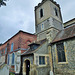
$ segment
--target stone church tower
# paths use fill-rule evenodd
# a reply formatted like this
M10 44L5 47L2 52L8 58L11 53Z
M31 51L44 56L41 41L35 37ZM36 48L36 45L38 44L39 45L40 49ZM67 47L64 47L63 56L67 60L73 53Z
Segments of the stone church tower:
M42 2L38 4L39 5L35 7L35 24L36 30L37 40L41 40L46 38L50 41L48 42L51 42L59 31L63 29L63 25L61 13L59 4L58 4L53 0L42 0Z

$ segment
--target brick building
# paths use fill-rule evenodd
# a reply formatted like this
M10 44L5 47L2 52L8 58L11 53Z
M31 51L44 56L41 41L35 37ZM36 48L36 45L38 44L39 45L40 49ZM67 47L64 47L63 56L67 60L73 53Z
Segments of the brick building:
M9 65L10 69L10 72L14 72L15 73L19 72L20 68L20 63L21 65L20 59L20 55L29 49L28 43L29 44L33 42L37 39L36 36L36 35L25 32L20 30L19 32L9 39L3 44L0 46L0 64L1 64L5 63Z

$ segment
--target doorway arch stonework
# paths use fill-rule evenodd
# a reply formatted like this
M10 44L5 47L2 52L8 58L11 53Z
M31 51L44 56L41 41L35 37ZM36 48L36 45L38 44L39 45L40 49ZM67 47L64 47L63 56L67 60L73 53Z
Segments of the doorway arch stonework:
M30 60L29 59L25 59L25 61L23 63L23 75L29 75L30 69Z

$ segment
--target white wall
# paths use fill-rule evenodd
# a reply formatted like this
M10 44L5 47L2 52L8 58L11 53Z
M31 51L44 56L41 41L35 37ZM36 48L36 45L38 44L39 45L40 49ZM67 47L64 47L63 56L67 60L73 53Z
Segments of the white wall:
M0 68L0 75L9 75L9 69L7 65L6 65L2 68Z

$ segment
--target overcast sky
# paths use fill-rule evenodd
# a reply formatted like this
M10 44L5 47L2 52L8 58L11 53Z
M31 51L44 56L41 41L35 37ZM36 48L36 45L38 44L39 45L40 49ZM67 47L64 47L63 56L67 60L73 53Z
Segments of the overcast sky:
M0 43L4 43L6 41L10 38L20 30L22 30L30 33L34 33L35 31L35 20L34 7L40 2L42 1L40 0L10 0L7 2L7 6L4 6L0 7ZM63 18L63 22L65 22L75 17L75 0L56 0L58 4L59 2L61 9Z

